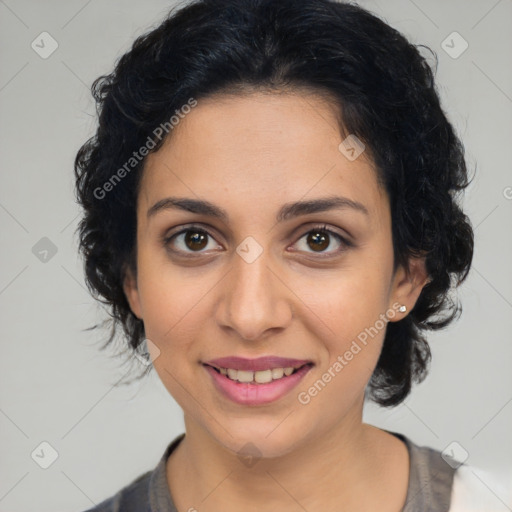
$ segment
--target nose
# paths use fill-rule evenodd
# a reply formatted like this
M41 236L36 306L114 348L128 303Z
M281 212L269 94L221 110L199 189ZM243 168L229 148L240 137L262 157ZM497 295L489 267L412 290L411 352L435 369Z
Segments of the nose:
M290 297L293 295L280 278L277 268L271 268L270 262L264 251L256 260L249 263L236 253L234 254L231 270L224 278L221 291L222 297L216 312L217 323L224 329L235 331L239 337L247 341L256 341L277 333L283 330L290 324L293 314Z

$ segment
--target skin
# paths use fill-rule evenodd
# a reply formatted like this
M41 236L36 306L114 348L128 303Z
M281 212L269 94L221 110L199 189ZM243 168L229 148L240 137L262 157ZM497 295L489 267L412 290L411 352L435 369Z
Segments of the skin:
M423 259L410 259L409 272L400 266L394 274L389 200L378 183L374 167L366 152L351 162L337 149L342 139L334 106L317 94L298 92L281 94L257 93L201 99L175 129L159 151L147 157L137 205L137 276L127 270L124 289L133 313L144 321L146 335L159 349L153 365L163 383L185 412L186 437L167 461L167 480L178 511L284 510L333 511L379 510L399 511L405 503L409 460L405 445L390 434L362 422L364 391L378 360L385 332L385 327L306 405L299 403L297 393L308 390L364 330L395 305L393 322L409 314L396 311L397 303L412 309L427 278ZM219 394L201 362L230 355L252 358L269 355L311 360L315 365L295 389L273 403L256 406L238 405ZM368 216L350 207L314 213L276 222L276 213L286 203L334 195L344 196L365 205ZM148 217L147 212L156 202L169 196L208 200L227 212L229 221L176 209L166 209ZM212 233L197 252L182 234L165 244L161 240L191 223ZM306 235L323 224L353 243L349 247L332 235L321 251ZM235 250L248 235L255 239L264 252L249 264ZM262 456L249 468L236 453L250 441Z

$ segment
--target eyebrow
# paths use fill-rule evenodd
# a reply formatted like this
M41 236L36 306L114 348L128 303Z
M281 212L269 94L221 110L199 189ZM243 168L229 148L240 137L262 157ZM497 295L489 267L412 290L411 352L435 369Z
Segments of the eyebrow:
M330 197L287 203L281 207L276 217L276 221L279 222L303 215L327 211L337 209L351 209L364 215L369 216L369 210L361 203L342 196L330 196ZM225 210L208 201L189 198L167 197L157 202L147 210L147 217L149 218L161 211L172 209L177 209L216 218L227 223L229 216Z

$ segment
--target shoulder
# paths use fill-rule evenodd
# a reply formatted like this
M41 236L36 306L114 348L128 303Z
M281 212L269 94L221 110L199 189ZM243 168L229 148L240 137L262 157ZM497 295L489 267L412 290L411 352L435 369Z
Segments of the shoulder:
M512 509L512 473L500 474L496 471L493 472L469 465L463 464L457 470L455 474L452 490L450 512L505 512Z
M440 512L510 512L512 508L512 475L510 471L501 473L488 471L456 460L450 452L438 450L427 446L419 446L402 434L388 431L403 441L409 450L410 458L410 468L409 483L406 504L402 512L415 512L419 511Z
M167 483L166 476L166 463L167 459L186 434L183 433L177 436L167 447L155 468L142 474L111 497L106 499L94 507L83 512L149 512L159 510L165 510L169 512L176 512Z
M420 446L404 435L396 432L386 431L403 441L409 451L409 479L405 504L401 512L447 512L449 508L455 469L443 456L442 452L427 446Z
M87 510L84 512L147 512L149 482L153 472L149 471L138 477L128 485L124 487L111 497L106 499L94 507Z

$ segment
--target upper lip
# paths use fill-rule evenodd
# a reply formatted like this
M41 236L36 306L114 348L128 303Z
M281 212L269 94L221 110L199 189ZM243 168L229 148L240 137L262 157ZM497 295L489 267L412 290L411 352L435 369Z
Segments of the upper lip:
M306 364L311 363L311 361L288 358L284 358L276 356L266 356L253 359L232 356L228 357L219 358L203 362L207 365L218 368L225 368L249 371L260 371L269 369L293 367L298 368Z

